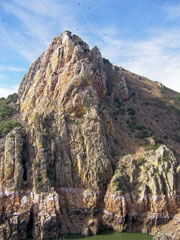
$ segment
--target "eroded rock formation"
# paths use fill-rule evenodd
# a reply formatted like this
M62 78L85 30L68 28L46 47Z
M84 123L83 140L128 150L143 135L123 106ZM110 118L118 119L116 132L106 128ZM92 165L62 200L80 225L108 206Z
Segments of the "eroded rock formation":
M168 222L172 215L176 214L180 206L179 197L179 164L173 152L165 145L159 145L151 148L144 146L123 127L129 123L125 116L131 116L131 121L136 111L132 108L127 108L127 114L122 106L131 98L127 84L125 70L112 65L108 60L102 58L97 46L91 50L80 38L67 31L54 39L49 47L32 65L22 81L18 92L20 113L24 127L15 129L6 136L0 156L0 238L5 240L10 239L24 239L31 237L44 240L58 237L60 234L80 232L84 235L95 234L102 228L112 228L118 231L140 231L148 233L155 233L160 225Z

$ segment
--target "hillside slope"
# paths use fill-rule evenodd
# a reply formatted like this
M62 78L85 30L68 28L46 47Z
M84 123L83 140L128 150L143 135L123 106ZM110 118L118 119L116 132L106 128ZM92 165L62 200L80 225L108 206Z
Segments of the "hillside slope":
M179 213L180 145L180 117L179 93L174 92L159 84L132 73L120 67L113 66L107 59L103 59L97 47L90 50L87 44L78 37L67 31L54 39L49 47L31 66L28 72L23 79L19 88L17 104L19 113L18 118L22 125L14 129L1 139L0 166L0 238L5 239L25 239L30 236L36 239L53 239L64 233L71 233L80 232L84 235L95 234L101 229L112 228L118 231L140 231L155 234L163 224L167 224Z

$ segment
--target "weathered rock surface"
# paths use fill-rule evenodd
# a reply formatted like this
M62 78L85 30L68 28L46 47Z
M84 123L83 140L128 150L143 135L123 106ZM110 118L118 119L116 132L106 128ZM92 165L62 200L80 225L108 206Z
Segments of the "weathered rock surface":
M169 236L163 233L160 233L160 232L156 234L153 238L153 240L171 240L173 239Z
M24 128L17 128L7 135L4 145L4 149L0 153L0 238L5 240L10 239L25 239L30 236L36 239L53 239L65 233L73 233L80 232L85 236L96 234L102 228L112 228L118 231L140 231L148 233L155 233L160 225L168 222L172 215L176 214L180 206L179 197L179 185L180 167L174 154L167 146L162 144L151 150L148 146L140 148L135 137L131 133L126 131L128 121L132 121L136 111L130 107L128 101L130 97L125 74L123 69L114 66L107 60L102 58L97 46L91 50L80 38L67 31L55 38L49 47L31 66L21 83L18 94L21 117L24 123ZM124 109L127 100L127 113ZM138 111L143 112L143 107Z

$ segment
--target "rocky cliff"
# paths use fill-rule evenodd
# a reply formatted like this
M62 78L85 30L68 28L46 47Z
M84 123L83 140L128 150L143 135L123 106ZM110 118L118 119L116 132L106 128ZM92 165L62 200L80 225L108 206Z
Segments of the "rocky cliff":
M179 183L180 175L179 158L180 154L179 115L178 94L160 85L140 76L131 73L121 67L113 66L107 59L103 59L97 47L90 50L87 44L78 37L67 31L54 39L47 50L33 63L21 83L16 104L18 118L22 125L15 128L7 134L2 135L0 157L0 238L5 240L10 239L25 239L29 237L46 240L56 238L62 234L79 232L85 235L96 234L100 229L109 228L119 231L140 231L153 234L160 230L162 226L166 226L179 212L180 203L179 198L180 187Z

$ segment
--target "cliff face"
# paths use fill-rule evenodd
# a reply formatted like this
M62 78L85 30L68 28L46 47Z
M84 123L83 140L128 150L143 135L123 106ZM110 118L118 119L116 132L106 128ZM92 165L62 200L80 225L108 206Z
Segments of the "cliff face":
M159 229L162 224L166 224L177 213L180 205L179 198L179 144L169 135L179 121L178 115L179 111L174 102L172 107L166 100L162 101L163 94L158 85L113 65L107 60L102 58L97 46L90 50L87 44L78 37L66 31L54 40L49 47L31 66L21 83L18 94L19 116L24 126L16 128L4 137L1 142L2 148L0 162L0 239L25 239L30 236L36 239L46 239L55 238L64 233L70 233L80 232L84 235L95 234L102 228L112 228L119 231L140 231L154 233ZM168 148L171 144L176 150L176 155ZM160 112L159 122L152 119ZM170 116L163 117L168 112ZM173 117L173 123L169 123ZM161 139L165 140L165 146Z

